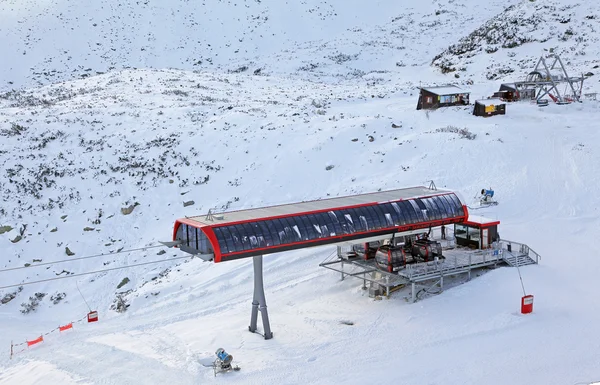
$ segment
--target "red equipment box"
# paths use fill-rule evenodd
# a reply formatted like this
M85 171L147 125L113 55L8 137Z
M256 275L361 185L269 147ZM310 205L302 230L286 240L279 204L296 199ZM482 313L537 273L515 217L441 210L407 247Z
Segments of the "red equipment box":
M532 313L533 309L533 295L527 295L522 297L521 304L521 313L524 314Z

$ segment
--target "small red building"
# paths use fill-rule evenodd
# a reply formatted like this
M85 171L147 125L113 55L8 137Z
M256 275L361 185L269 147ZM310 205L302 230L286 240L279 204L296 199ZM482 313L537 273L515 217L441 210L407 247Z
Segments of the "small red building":
M470 247L478 249L486 249L491 247L492 243L499 240L499 236L497 228L501 221L486 218L474 215L469 215L468 220L460 224L455 224L454 229L454 234L457 245Z

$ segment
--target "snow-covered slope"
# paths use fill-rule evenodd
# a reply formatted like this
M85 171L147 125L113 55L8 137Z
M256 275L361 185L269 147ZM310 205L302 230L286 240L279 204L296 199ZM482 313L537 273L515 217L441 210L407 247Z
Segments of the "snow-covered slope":
M494 55L510 59L509 48L490 54L475 48L458 79L430 64L435 56L512 5L505 13L537 6L539 2L474 2L439 2L407 8L396 2L362 3L306 1L290 8L267 1L216 4L151 2L125 3L107 1L86 5L59 0L42 2L3 2L0 14L3 50L14 53L1 63L0 126L1 195L0 218L1 269L34 266L0 273L0 287L29 281L74 276L68 279L0 290L0 300L15 297L0 306L0 348L31 339L85 315L89 306L100 311L100 323L76 323L73 331L48 333L43 343L9 358L0 354L0 384L79 383L146 384L224 381L243 383L379 383L438 384L575 383L597 379L597 360L589 352L597 350L595 278L600 267L593 239L598 232L600 141L595 125L600 113L598 102L541 108L525 103L509 104L506 115L485 119L471 116L471 107L416 111L417 85L470 79L473 99L491 94L499 84L486 80L483 69ZM368 299L357 283L317 267L333 250L329 247L265 256L265 287L275 339L268 341L247 332L252 286L252 266L247 260L212 265L196 259L169 260L184 254L159 247L133 251L170 238L175 218L203 213L214 207L235 209L424 184L433 179L439 187L455 188L468 200L483 187L494 187L501 205L482 214L501 220L501 237L527 243L543 256L541 265L521 269L527 291L536 296L533 316L518 314L521 286L515 269L499 269L414 305L407 304L402 290L383 302ZM241 372L215 379L196 359L212 356L217 347L225 347L243 367ZM83 276L74 275L157 260L161 263ZM566 50L562 58L582 66L594 64ZM596 10L574 6L572 22L584 18ZM130 306L125 312L114 311L118 295ZM31 89L20 86L72 79ZM459 128L474 134L473 140L455 133ZM542 51L533 48L525 54L538 58ZM28 305L38 302L37 308L23 315ZM514 49L521 50L539 43L528 43ZM596 90L591 76L587 90Z
M511 6L465 36L435 57L432 63L446 73L464 73L475 74L474 81L499 79L508 80L524 80L525 75L534 68L540 56L550 53L558 54L563 58L571 77L597 73L596 69L600 66L598 24L600 17L600 4L593 2L585 2L573 0L524 1ZM597 78L591 82L597 83Z
M220 69L224 71L259 70L270 73L325 74L335 76L354 77L373 71L384 71L409 75L415 81L413 66L426 64L449 43L457 41L463 35L455 31L472 30L516 1L490 1L475 13L469 10L481 2L470 0L459 3L445 0L411 5L389 0L375 2L330 0L308 0L297 3L283 3L273 0L233 2L229 1L172 1L160 0L127 2L109 0L87 3L59 0L8 0L0 3L0 48L4 55L0 67L0 90L88 76L129 67L142 68ZM416 45L424 49L413 50Z

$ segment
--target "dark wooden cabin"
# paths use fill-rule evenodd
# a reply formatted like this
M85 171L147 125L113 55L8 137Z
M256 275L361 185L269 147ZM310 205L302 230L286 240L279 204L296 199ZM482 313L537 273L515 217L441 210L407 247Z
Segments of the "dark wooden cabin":
M417 106L417 110L426 109L433 109L441 107L468 105L469 103L469 92L453 85L446 85L448 86L430 87L421 88Z
M504 101L510 102L522 100L531 100L535 99L535 89L527 88L519 90L514 83L503 83L500 87L499 91L494 93L492 97L498 98Z
M484 100L477 100L474 105L473 115L478 116L487 117L497 115L505 115L506 111L506 104L498 99L486 99Z

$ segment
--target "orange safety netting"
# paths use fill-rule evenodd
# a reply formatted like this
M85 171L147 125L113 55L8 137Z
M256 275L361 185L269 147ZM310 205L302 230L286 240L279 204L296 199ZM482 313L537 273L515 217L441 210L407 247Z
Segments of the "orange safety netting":
M26 341L28 346L31 346L36 344L39 343L43 342L43 336L41 336L36 339L31 341Z
M68 324L63 326L59 326L59 330L60 332L65 331L69 329L72 329L73 327L73 326L72 322Z

